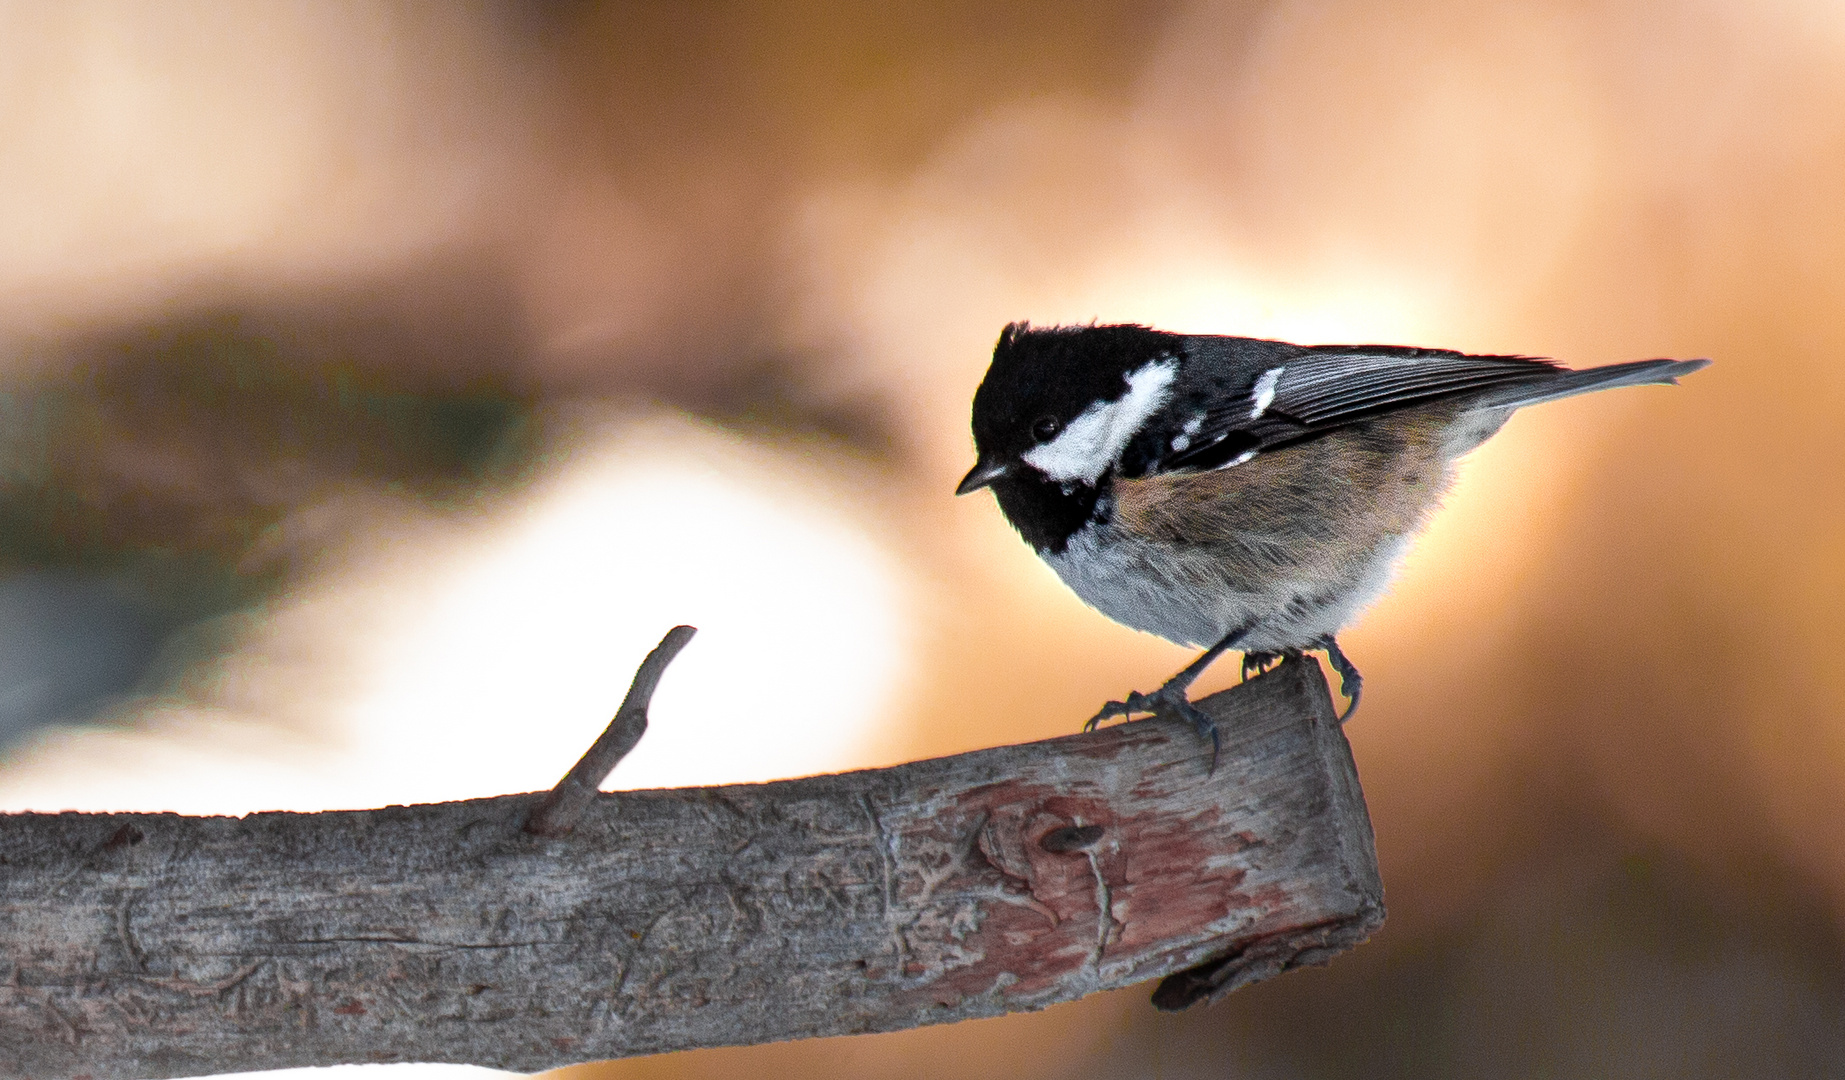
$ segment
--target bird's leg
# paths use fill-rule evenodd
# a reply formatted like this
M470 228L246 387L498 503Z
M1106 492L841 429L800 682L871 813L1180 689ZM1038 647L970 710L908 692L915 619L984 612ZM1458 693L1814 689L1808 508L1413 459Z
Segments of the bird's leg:
M1264 673L1283 659L1284 654L1279 652L1245 652L1241 662L1241 675L1244 682Z
M1219 742L1217 727L1211 719L1189 701L1187 689L1223 652L1233 648L1250 631L1248 626L1233 630L1151 694L1130 691L1125 701L1111 701L1084 725L1085 732L1115 716L1127 717L1137 713L1149 713L1159 716L1183 719L1192 725L1199 734L1212 740L1212 769L1217 761Z
M1340 648L1334 636L1329 634L1320 638L1317 643L1326 653L1329 663L1341 679L1340 691L1348 700L1347 708L1338 718L1342 725L1358 708L1363 682L1362 676Z

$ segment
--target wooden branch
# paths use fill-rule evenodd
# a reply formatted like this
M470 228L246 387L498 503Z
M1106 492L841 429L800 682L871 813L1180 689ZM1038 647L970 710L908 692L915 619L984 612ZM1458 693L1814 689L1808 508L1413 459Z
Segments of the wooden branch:
M1372 836L1357 777L1317 663L1297 661L1201 703L1223 729L1222 759L1208 774L1209 748L1186 726L1152 719L1053 740L874 770L758 785L599 794L567 838L523 831L538 795L361 811L198 819L173 815L0 815L0 1078L147 1078L352 1062L437 1061L533 1071L581 1061L690 1048L896 1029L1025 1010L1160 977L1155 1004L1176 1009L1300 965L1319 963L1366 938L1384 918Z

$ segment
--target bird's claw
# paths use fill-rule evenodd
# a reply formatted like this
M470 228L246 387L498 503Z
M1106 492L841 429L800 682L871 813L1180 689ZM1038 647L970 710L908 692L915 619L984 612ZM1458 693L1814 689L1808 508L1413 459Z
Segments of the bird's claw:
M1363 683L1362 676L1339 646L1335 638L1328 634L1317 643L1325 650L1329 664L1340 677L1340 693L1348 699L1347 709L1337 718L1341 726L1352 716L1359 704Z
M1241 661L1241 676L1243 681L1247 681L1266 672L1284 658L1281 652L1244 652Z
M1148 695L1137 691L1128 693L1126 701L1110 701L1084 724L1083 731L1091 731L1102 723L1116 716L1128 718L1135 714L1151 714L1158 717L1185 720L1200 736L1210 739L1212 750L1210 769L1214 772L1220 748L1220 740L1217 725L1210 717L1190 702L1182 688L1167 687Z
M1155 703L1156 695L1149 695L1136 691L1131 691L1125 701L1108 701L1098 713L1087 720L1083 726L1083 731L1088 732L1114 717L1128 718L1137 713L1158 713Z

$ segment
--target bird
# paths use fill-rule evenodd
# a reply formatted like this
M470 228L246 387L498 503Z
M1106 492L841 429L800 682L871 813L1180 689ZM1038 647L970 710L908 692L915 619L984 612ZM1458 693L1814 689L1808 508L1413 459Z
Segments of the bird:
M1348 701L1341 724L1356 710L1364 681L1336 638L1387 586L1394 567L1451 486L1457 460L1493 435L1519 408L1614 387L1674 383L1710 361L1651 359L1576 370L1541 357L1384 345L1304 345L1248 337L1172 333L1137 324L1033 325L1015 321L1004 328L971 406L976 463L956 488L957 496L991 489L1006 520L1083 601L1119 623L1205 652L1155 690L1108 702L1084 727L1143 714L1184 719L1218 749L1216 725L1188 699L1188 687L1226 650L1242 651L1245 678L1286 657L1324 650Z

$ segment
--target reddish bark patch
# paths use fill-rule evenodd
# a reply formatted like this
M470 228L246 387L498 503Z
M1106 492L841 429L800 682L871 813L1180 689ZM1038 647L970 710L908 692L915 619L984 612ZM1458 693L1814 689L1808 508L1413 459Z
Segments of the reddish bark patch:
M1090 964L1123 961L1138 965L1211 935L1210 927L1238 910L1252 909L1260 901L1239 891L1249 871L1226 857L1265 843L1247 831L1223 832L1219 806L1178 810L1165 783L1166 799L1148 798L1143 777L1132 792L1111 798L1094 784L1065 787L1014 779L969 790L925 819L906 821L900 828L906 878L898 883L896 899L909 909L907 977L929 979L917 992L918 1004L949 1006L1000 987L1009 998L1040 994ZM1096 753L1114 753L1126 739L1116 738ZM1137 811L1122 816L1123 803Z

